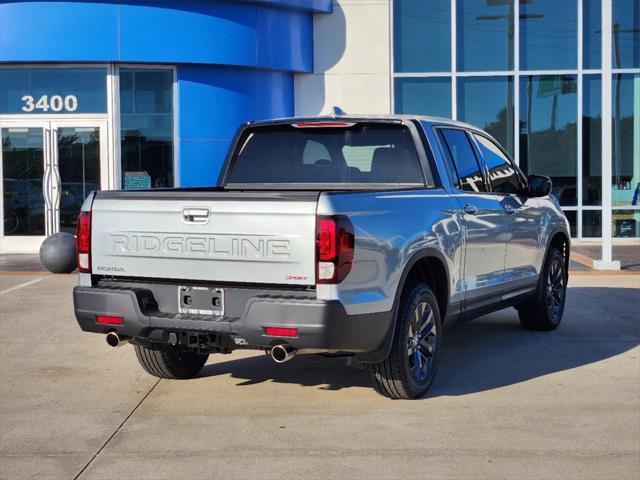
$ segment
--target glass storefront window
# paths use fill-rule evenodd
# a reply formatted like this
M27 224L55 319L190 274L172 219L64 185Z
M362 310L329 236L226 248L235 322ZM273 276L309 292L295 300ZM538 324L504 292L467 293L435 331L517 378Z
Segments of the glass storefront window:
M613 68L635 68L640 67L640 2L637 0L614 0L612 3L612 64Z
M458 119L480 127L496 138L509 153L513 155L513 139L514 135L513 114L513 77L459 77L457 85L458 93L457 97L458 103Z
M513 1L488 2L484 0L466 0L457 2L456 7L457 61L458 71L500 71L513 69L514 6Z
M640 210L613 210L612 215L612 236L619 238L640 238Z
M602 215L601 211L584 210L582 213L582 238L596 238L601 237L602 233Z
M520 166L526 174L541 174L550 176L553 181L553 192L562 205L577 205L577 97L576 92L577 88L575 75L555 75L535 76L529 75L520 77Z
M121 152L122 164L122 187L126 189L167 187L173 185L173 72L168 70L134 69L120 68Z
M44 144L42 128L1 128L2 148L3 211L4 229L4 236L39 236L45 234L45 212L42 186L44 171Z
M577 65L577 5L576 0L535 0L520 0L520 68L524 70L563 69L575 69Z
M450 78L395 78L395 112L401 113L438 116L447 118L451 118L451 82Z
M582 199L583 205L601 205L602 191L602 163L601 106L601 75L583 75L583 83L582 152Z
M577 237L578 233L577 228L577 211L564 211L564 213L569 223L570 236L573 237L571 238Z
M106 113L107 109L106 79L107 69L103 68L0 68L0 114L26 114L30 115L53 114Z
M394 0L394 56L396 72L426 72L447 71L451 69L451 5L449 0Z
M601 44L602 40L601 31L601 22L602 0L583 0L583 69L601 69Z
M640 206L640 74L613 74L612 109L612 175L612 206Z

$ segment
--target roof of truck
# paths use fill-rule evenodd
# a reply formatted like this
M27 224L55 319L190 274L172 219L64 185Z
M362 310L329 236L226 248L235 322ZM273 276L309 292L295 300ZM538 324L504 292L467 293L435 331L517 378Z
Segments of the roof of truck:
M267 120L263 120L248 122L252 125L263 125L296 123L341 122L350 123L348 122L385 121L409 121L414 120L422 122L427 122L431 124L452 125L481 131L481 129L470 124L446 118L432 116L391 114L387 115L346 115L298 116L300 117L286 117Z

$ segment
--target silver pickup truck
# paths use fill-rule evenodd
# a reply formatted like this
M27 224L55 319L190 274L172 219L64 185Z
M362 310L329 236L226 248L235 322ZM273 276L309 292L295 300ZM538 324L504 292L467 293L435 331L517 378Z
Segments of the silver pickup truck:
M524 175L501 146L485 132L467 124L428 117L346 117L342 116L251 122L240 127L232 143L216 187L130 191L100 191L87 198L78 220L77 240L80 281L74 292L75 314L82 330L103 334L112 347L132 342L142 368L160 378L188 378L196 376L211 353L229 353L237 349L263 349L277 362L285 362L297 354L346 355L368 365L374 388L392 399L423 396L435 377L444 327L506 307L515 306L525 329L552 330L561 322L565 300L570 245L569 224L552 194L549 177Z

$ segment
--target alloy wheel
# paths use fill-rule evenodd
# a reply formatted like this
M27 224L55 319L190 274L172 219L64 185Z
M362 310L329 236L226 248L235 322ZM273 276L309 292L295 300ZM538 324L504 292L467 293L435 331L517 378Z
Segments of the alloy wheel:
M407 343L407 349L409 364L409 369L414 380L420 383L424 382L428 377L436 354L437 342L437 335L435 318L432 310L426 302L422 302L417 305L409 323Z

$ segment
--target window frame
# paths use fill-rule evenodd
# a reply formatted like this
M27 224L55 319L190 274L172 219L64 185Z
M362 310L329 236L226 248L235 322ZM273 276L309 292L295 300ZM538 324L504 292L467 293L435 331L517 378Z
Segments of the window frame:
M120 70L170 70L172 73L172 121L173 185L166 188L174 188L181 184L180 171L180 165L179 130L180 120L179 116L180 112L177 67L176 65L157 64L140 64L136 63L126 64L113 64L112 76L108 80L110 84L111 94L111 99L109 99L109 107L113 113L113 139L111 144L113 153L114 170L113 174L115 182L116 189L123 189L122 178L121 126L120 97Z

